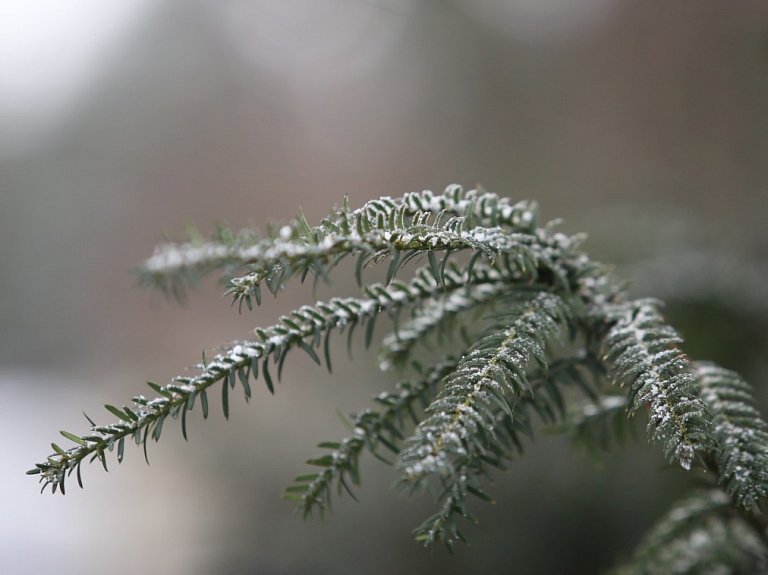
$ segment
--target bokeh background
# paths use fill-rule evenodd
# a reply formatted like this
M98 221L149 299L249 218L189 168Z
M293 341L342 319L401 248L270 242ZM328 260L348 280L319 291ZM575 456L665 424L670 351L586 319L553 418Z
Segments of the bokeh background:
M466 528L472 544L450 558L442 549L426 550L413 542L410 530L432 511L429 496L410 500L388 489L396 476L376 460L366 463L359 504L344 496L324 523L302 521L279 493L316 453L315 443L345 434L334 410L355 411L393 381L373 368L374 353L356 348L351 366L337 348L334 377L300 360L289 366L274 398L260 388L250 406L236 400L228 423L216 410L206 422L195 412L187 444L172 425L150 450L150 467L135 448L107 474L94 465L84 470L85 490L71 488L65 497L43 494L24 472L47 455L61 428L84 434L83 412L109 422L103 403L121 404L146 389L145 380L164 382L219 343L242 338L313 296L296 287L252 313L237 315L214 281L202 286L183 309L133 288L130 269L147 256L164 232L180 240L189 220L208 233L219 220L237 227L293 217L299 206L314 223L347 194L354 206L376 196L478 183L505 196L538 199L545 218L565 217L564 231L590 231L587 248L594 257L619 264L618 273L636 279L635 294L666 297L692 357L714 359L749 376L765 411L768 342L768 4L760 0L683 2L631 0L122 0L4 0L0 1L0 543L0 572L10 574L321 574L598 573L628 554L651 523L691 483L681 472L667 470L658 448L641 440L595 465L571 452L566 438L541 436L491 489L499 504L475 506L481 525ZM317 295L354 291L349 276L341 274Z

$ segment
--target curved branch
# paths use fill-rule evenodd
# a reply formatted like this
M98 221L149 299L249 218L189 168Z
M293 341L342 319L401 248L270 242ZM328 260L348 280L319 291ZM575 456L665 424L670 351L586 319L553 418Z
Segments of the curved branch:
M767 550L760 539L741 518L734 514L730 498L719 490L697 492L674 505L651 530L637 549L630 563L614 571L614 575L683 575L693 573L762 573L767 566L766 555Z
M736 373L722 368L712 363L696 362L693 366L693 372L700 387L701 398L713 414L713 431L717 442L716 459L721 483L738 505L748 509L768 494L768 426L755 408L750 386Z
M318 303L315 307L305 306L281 319L280 323L265 329L255 329L258 339L234 343L210 361L194 366L202 371L195 377L176 377L174 382L163 387L150 382L150 387L160 396L150 401L142 396L133 397L133 406L120 408L110 406L106 408L120 420L110 425L97 425L89 419L92 425L90 434L80 437L68 432L61 433L77 445L66 451L53 443L54 453L27 473L39 475L44 488L50 485L53 491L60 487L64 492L65 480L75 469L80 485L80 466L87 457L100 460L106 469L106 453L117 446L118 462L122 460L126 437L145 447L149 438L158 440L167 417L181 418L183 432L186 438L186 412L192 410L199 396L203 415L207 417L207 389L221 381L224 413L228 418L228 394L239 379L247 401L251 394L249 380L257 378L260 367L267 387L274 393L272 378L269 369L269 357L273 359L279 376L288 351L299 346L320 364L320 356L315 350L323 346L326 362L330 368L328 341L331 329L341 330L356 323L367 323L366 335L369 341L375 317L384 312L393 313L398 309L431 297L445 290L464 288L469 275L451 271L445 274L446 284L440 287L432 281L423 269L409 284L395 281L388 286L377 284L365 287L367 298L334 298L326 303ZM473 276L481 282L483 276Z
M630 386L628 403L630 414L645 404L649 409L648 434L650 438L664 440L666 456L678 461L685 470L690 469L695 456L711 447L710 415L706 406L699 397L695 379L690 373L688 360L676 346L682 340L672 328L666 324L657 309L659 302L652 300L638 300L618 305L607 315L615 320L604 341L604 358L610 366L609 374L614 384Z

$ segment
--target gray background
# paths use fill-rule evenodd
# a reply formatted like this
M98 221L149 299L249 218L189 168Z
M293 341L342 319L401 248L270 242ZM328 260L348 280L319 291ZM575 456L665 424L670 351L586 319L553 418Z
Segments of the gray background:
M24 471L47 455L61 428L84 434L83 410L100 421L110 421L101 403L121 404L147 390L143 380L165 381L199 358L201 350L240 337L312 298L310 290L294 287L253 313L238 316L213 281L203 286L183 309L132 288L131 268L147 257L163 232L180 240L187 220L207 232L221 219L236 227L292 217L300 206L314 223L347 194L355 206L373 197L475 182L506 196L539 200L545 218L563 217L565 231L590 231L587 249L596 257L620 263L640 262L664 250L678 252L694 271L675 261L634 267L638 293L677 297L687 285L704 286L695 301L670 307L696 357L708 356L749 375L762 399L766 371L766 310L762 288L768 243L768 5L760 1L645 2L638 0L319 0L205 1L135 0L48 2L0 2L0 446L0 571L7 573L112 574L475 573L595 573L631 551L644 530L688 484L682 472L666 471L658 449L643 441L605 460L597 471L585 457L573 457L564 438L540 437L491 490L499 504L474 506L482 523L465 529L472 542L454 557L413 544L410 532L431 511L429 497L411 500L388 489L395 475L376 461L366 463L359 504L344 496L326 522L303 522L279 493L316 453L313 444L345 434L333 410L355 411L393 381L372 368L373 353L356 348L352 366L338 345L333 378L307 361L290 365L274 398L260 388L250 405L234 400L228 424L216 409L208 421L191 416L189 443L170 425L145 466L139 449L127 449L125 463L106 474L95 465L84 470L85 490L72 489L66 497L42 495ZM349 274L341 270L332 289L320 287L319 298L338 290L354 294ZM740 272L713 265L713 249ZM744 269L751 286L742 295Z

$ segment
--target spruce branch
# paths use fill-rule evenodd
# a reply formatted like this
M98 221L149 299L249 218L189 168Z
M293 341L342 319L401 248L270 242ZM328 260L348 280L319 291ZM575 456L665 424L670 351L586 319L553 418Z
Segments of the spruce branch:
M474 198L463 204L465 216L454 216L441 225L442 209L430 226L431 211L408 212L409 206L420 202L417 196L409 196L409 201L376 200L351 213L346 204L335 223L327 218L320 227L310 228L303 217L262 239L253 230L236 235L223 228L211 243L196 241L180 246L165 244L144 265L140 279L178 295L184 277L198 277L213 270L248 265L251 270L240 286L253 282L245 292L232 283L228 292L249 302L252 291L259 301L258 285L263 278L274 294L289 276L302 272L325 276L329 260L333 266L345 255L359 252L358 277L361 263L392 257L387 281L392 281L399 265L420 253L427 253L436 290L446 290L446 261L451 252L468 248L491 259L499 258L505 267L535 279L539 268L562 280L564 274L555 271L551 256L555 246L541 244L535 235L504 232L501 227L464 229L468 215L471 219L478 203ZM271 392L273 388L267 356L272 355L280 375L287 352L298 345L320 364L316 351L325 332L325 354L328 359L328 330L332 327L343 329L348 323L367 322L366 339L369 344L376 314L435 294L423 287L423 271L415 279L417 295L399 282L365 288L368 300L334 299L328 304L301 308L272 328L255 330L259 340L234 343L210 363L197 365L203 372L193 378L179 377L165 387L149 384L160 397L150 401L142 396L133 397L133 407L107 407L121 421L107 426L92 425L91 434L74 440L77 436L66 431L64 436L78 444L66 451L53 443L54 453L28 473L40 475L44 486L64 487L65 478L76 469L80 483L80 464L89 454L106 466L105 452L118 445L118 460L122 460L126 436L145 446L150 436L158 440L166 417L182 418L182 430L186 437L186 413L193 408L198 393L207 416L206 389L221 380L224 412L228 418L228 391L240 380L247 398L250 394L249 375L256 375L261 360L264 379ZM514 209L485 196L481 202L482 216L498 223L498 209L505 224L519 220L529 227L535 219L525 206ZM466 285L471 283L475 256L466 268ZM434 254L438 249L448 252L440 264ZM443 195L455 201L460 189ZM568 244L564 235L555 239L554 244ZM405 258L398 257L404 249L410 251Z
M271 226L264 238L257 230L246 230L238 234L225 228L220 229L210 242L198 240L181 244L165 243L158 245L153 255L138 269L138 281L141 286L158 288L180 298L186 285L195 283L203 276L222 269L228 281L227 294L250 307L261 302L263 283L274 294L293 276L300 275L304 279L307 274L327 278L331 269L347 256L358 255L356 275L362 286L361 272L365 265L390 257L392 261L388 275L390 279L410 259L422 253L428 254L436 277L445 264L436 265L436 253L469 250L480 252L492 260L501 255L521 270L535 274L539 267L549 267L549 274L564 282L567 273L557 266L546 266L546 261L581 239L552 234L550 228L537 228L538 208L534 202L519 202L513 205L506 199L484 191L472 190L466 193L458 186L451 186L441 196L428 192L412 193L398 199L386 198L374 199L355 211L350 209L347 200L318 226L310 227L303 215L282 227ZM247 269L247 274L236 276L236 270Z
M547 337L559 335L559 326L569 314L566 304L556 295L544 292L528 300L521 302L498 318L505 327L493 330L470 348L453 373L446 377L442 391L428 409L430 416L419 424L411 440L401 454L399 466L407 483L416 483L433 474L443 477L454 475L452 458L470 458L485 452L483 431L492 433L494 420L489 407L498 406L512 413L513 403L507 396L516 397L530 392L531 388L524 372L532 355L542 366L546 366L545 347Z
M530 390L516 397L511 408L500 402L489 407L492 426L483 432L484 450L479 456L454 458L454 474L439 477L438 511L429 517L414 530L416 540L429 544L441 543L452 552L456 541L467 541L458 523L459 517L477 523L469 508L469 494L487 503L495 503L491 496L483 490L483 481L492 479L489 467L506 470L505 461L523 453L523 436L533 440L533 415L537 416L542 423L549 425L556 424L566 416L560 388L570 386L579 388L591 396L595 378L601 377L600 364L586 354L581 354L552 360L546 365L532 370L526 376ZM401 478L401 487L409 486Z
M263 282L274 295L288 279L299 274L304 278L308 272L318 277L327 277L331 269L347 256L357 255L356 274L358 283L362 285L361 272L366 265L390 258L388 280L392 279L402 266L416 256L426 253L436 282L442 282L442 272L451 253L467 250L483 255L489 262L501 257L508 266L514 266L534 277L540 268L549 268L546 251L536 237L523 234L508 234L500 228L474 228L463 231L461 219L454 218L441 225L416 224L401 228L373 229L362 234L355 231L348 234L331 234L323 236L318 232L311 243L267 241L238 254L250 271L245 275L230 279L227 293L236 301L244 301L250 307L251 297L258 303L261 298L261 286ZM439 252L445 253L438 263Z
M709 413L706 406L699 397L695 379L689 369L689 362L676 345L682 341L673 328L666 324L658 310L659 302L645 299L618 305L608 314L616 319L605 339L604 358L610 366L610 377L615 384L629 387L628 407L631 414L644 404L649 407L648 438L664 441L665 454L672 460L677 460L684 469L690 469L695 456L710 448L712 444Z
M369 344L375 319L383 311L393 315L398 309L446 290L464 288L467 276L450 269L444 276L445 284L439 287L426 269L421 269L408 284L396 280L387 286L376 284L365 287L366 298L335 298L315 306L305 306L282 318L280 323L268 328L255 330L258 339L232 343L210 361L195 365L202 373L192 377L177 376L172 383L162 387L149 381L148 385L160 396L150 401L142 396L133 397L133 406L120 408L105 406L119 421L109 425L96 425L89 419L92 426L89 434L80 437L67 431L61 433L77 445L66 450L53 443L54 453L27 473L39 475L44 488L50 485L54 493L58 487L64 491L66 477L76 470L78 482L82 487L80 467L84 459L91 456L91 462L98 458L107 470L106 455L117 445L118 461L122 461L126 437L131 439L146 450L148 438L158 440L167 417L181 418L182 432L186 438L186 413L193 409L199 395L204 417L208 417L207 389L221 381L224 415L228 418L228 394L240 381L247 401L251 395L249 379L257 379L260 367L267 387L274 394L274 386L269 366L271 356L279 378L288 352L298 346L319 364L321 360L316 350L322 345L326 363L330 367L329 341L331 329L347 329L350 335L355 324L366 324L366 340ZM487 276L479 275L475 278L480 281Z
M535 415L546 431L572 431L564 397L566 388L577 389L593 401L597 397L595 389L603 375L600 364L584 352L579 354L548 360L546 367L539 367L526 374L531 391L516 398L512 413L500 406L492 408L495 424L492 431L499 442L489 443L489 450L482 459L498 469L507 469L503 462L523 453L523 437L533 440L534 436Z
M763 573L768 566L768 551L763 542L734 511L730 497L718 489L697 492L674 505L669 511L651 530L640 545L629 563L614 571L614 575L680 575L704 573Z
M411 214L426 211L434 213L444 212L454 216L469 217L468 225L476 225L490 227L502 227L513 233L532 233L538 227L538 205L534 202L525 200L513 203L507 198L480 188L465 192L461 186L453 184L447 187L443 194L435 194L430 191L412 192L405 195L402 200Z
M720 482L739 506L749 509L768 493L768 426L754 407L751 388L737 373L707 362L695 362L693 372L698 382L702 399L713 415L714 436L717 442L716 459Z
M413 308L412 316L406 325L400 327L384 339L379 357L379 367L384 371L403 366L407 363L418 343L424 343L430 334L436 334L438 347L442 344L445 338L459 331L456 322L459 316L471 311L481 311L494 304L503 293L508 293L512 287L506 282L500 281L493 283L476 283L468 286L466 290L457 290L442 297L426 301L423 306Z
M375 406L353 415L351 437L318 445L331 451L308 461L321 470L297 477L284 496L297 501L304 516L330 509L332 494L360 486L360 460L365 450L384 460L383 450L393 453L401 489L437 488L437 511L415 530L417 540L451 546L463 537L459 518L474 520L468 502L470 495L492 503L483 486L494 468L504 469L513 456L522 454L524 437L532 438L537 424L572 433L578 442L603 448L625 432L629 416L644 407L648 410L647 436L663 443L665 454L688 471L696 460L717 473L720 489L698 493L677 505L652 531L624 573L739 572L744 569L765 569L768 537L759 504L768 494L768 427L754 407L749 387L737 374L707 363L693 363L680 351L681 338L662 318L657 300L627 301L624 287L608 268L580 251L584 235L567 236L556 231L557 221L540 226L535 202L513 202L481 189L466 191L451 185L441 194L421 192L372 200L353 210L346 201L313 228L301 214L287 225L236 232L221 226L209 241L192 232L186 244L162 243L140 269L139 283L178 298L205 275L220 272L234 304L260 305L263 287L275 295L290 278L325 280L342 260L356 258L355 275L362 292L359 297L332 299L289 312L271 327L254 329L255 337L221 347L217 356L196 365L197 375L175 378L164 387L150 382L155 399L137 395L128 407L104 406L118 421L102 426L89 419L90 431L82 437L63 430L61 434L75 445L67 449L52 443L53 454L28 472L53 491L65 492L65 480L75 472L80 486L82 462L99 460L107 469L107 453L116 450L121 463L127 440L144 446L159 439L167 418L179 419L186 439L186 414L199 404L204 417L208 417L208 391L220 384L224 416L229 417L229 395L239 383L246 401L252 396L251 383L260 376L272 394L289 353L298 348L330 370L330 333L346 331L349 346L356 332L369 347L379 316L394 320L394 332L384 339L379 362L383 369L413 367L414 376L374 398ZM364 284L363 269L377 264L387 265L384 283ZM437 363L415 362L418 346L434 343L439 352ZM582 402L564 389L580 389ZM411 272L410 261L427 260ZM406 269L412 274L407 281L399 279Z
M401 452L398 467L402 474L400 486L422 485L429 476L437 477L444 486L443 502L439 511L416 530L417 539L427 543L442 542L450 548L455 538L464 539L455 521L455 515L472 518L465 501L468 493L486 501L493 501L479 486L479 479L486 475L485 463L499 466L501 458L507 456L509 443L500 439L494 432L497 421L496 409L502 410L512 421L516 398L532 393L532 387L526 376L526 366L533 356L542 368L546 368L545 346L548 338L558 335L570 312L563 298L547 292L541 292L533 297L510 303L510 309L498 314L496 328L471 347L452 373L445 377L442 390L427 410L430 415L419 424Z

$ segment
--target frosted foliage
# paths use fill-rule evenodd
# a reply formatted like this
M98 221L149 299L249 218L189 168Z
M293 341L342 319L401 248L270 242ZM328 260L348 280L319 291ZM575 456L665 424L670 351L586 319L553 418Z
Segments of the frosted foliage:
M550 294L540 294L525 305L524 310L504 329L480 340L459 363L456 370L443 382L445 386L430 408L431 415L419 424L411 441L402 452L399 466L407 482L415 483L432 474L442 476L451 475L456 466L449 461L453 458L465 459L484 455L485 451L473 438L477 436L477 428L481 426L486 434L494 435L495 418L490 408L498 402L503 404L504 393L516 397L531 390L524 373L530 357L535 356L543 362L543 339L559 332L558 322L565 318L564 303L557 297Z
M717 460L721 483L740 505L750 508L768 493L768 427L754 407L750 386L735 373L710 363L697 362L694 371L701 389L701 396L713 415L714 436L718 443Z
M648 534L636 552L631 563L617 570L613 575L682 575L696 573L762 573L766 567L766 549L757 534L739 517L732 513L729 498L719 490L699 492L675 505Z
M229 280L228 294L249 304L252 296L260 303L260 291L264 283L273 293L293 275L310 273L323 276L343 258L353 254L375 261L400 252L477 250L492 259L502 255L521 270L531 271L543 263L556 268L557 277L564 278L568 272L558 261L562 255L582 240L559 234L550 234L537 229L537 206L529 201L510 204L509 200L488 192L475 190L465 192L458 186L451 186L441 195L427 191L407 194L401 200L384 197L369 202L359 209L351 210L347 205L334 211L320 226L310 227L302 216L263 237L257 230L245 230L237 234L229 230L219 230L213 240L205 242L198 239L184 244L162 243L140 269L140 282L144 285L158 288L179 297L185 284L194 283L202 276L220 268ZM248 273L236 275L243 268Z
M698 395L695 380L689 369L688 361L677 346L681 340L675 331L664 323L658 311L658 302L651 300L640 300L615 307L613 313L617 321L606 337L605 358L610 362L610 374L613 381L619 385L630 387L630 410L634 413L641 405L648 408L648 433L650 437L664 441L665 451L670 458L678 461L684 469L690 469L695 455L711 445L708 410Z
M510 289L500 276L495 283L481 283L472 285L467 289L449 293L445 297L427 301L422 307L414 309L413 316L409 322L384 339L381 353L380 368L385 371L402 364L410 355L414 347L430 333L435 333L439 343L446 333L451 333L451 322L459 314L492 303L503 293Z
M473 518L469 503L471 497L490 502L484 487L493 469L505 469L542 424L569 434L589 448L612 446L611 437L622 438L629 414L647 413L647 436L662 442L667 456L686 470L701 464L718 487L678 503L649 535L626 573L740 573L765 567L766 526L758 508L768 491L768 428L754 408L749 387L735 374L709 364L692 364L680 349L681 337L663 321L657 300L627 301L622 282L579 249L585 237L557 232L557 221L541 225L535 202L514 202L480 188L467 191L455 185L438 194L426 191L372 200L353 210L346 201L313 227L301 213L290 223L236 232L222 226L207 240L191 229L187 243L162 243L138 270L139 283L179 299L204 276L217 272L239 311L261 305L263 288L277 297L288 280L329 280L340 261L350 258L361 294L301 306L248 338L218 348L194 366L198 372L174 378L163 386L148 381L152 396L136 395L127 406L104 406L115 420L102 426L90 419L86 435L61 432L73 447L52 446L54 452L28 472L56 493L74 472L81 487L81 464L98 460L106 470L110 452L122 463L127 442L143 447L159 439L168 420L178 420L185 439L187 414L197 408L209 416L208 393L217 389L224 417L228 419L231 394L239 387L246 402L253 397L251 385L260 380L274 394L288 359L300 354L331 371L331 341L344 334L350 347L357 336L371 346L382 322L394 322L394 330L384 338L378 365L407 374L392 390L376 393L371 406L349 416L350 432L343 440L321 443L322 454L308 461L312 471L297 477L283 496L296 502L304 515L330 510L332 492L352 494L361 483L360 460L365 451L396 466L400 487L412 492L423 486L438 487L435 513L414 530L416 539L426 544L465 541L460 521ZM367 283L367 267L385 266L382 283Z

